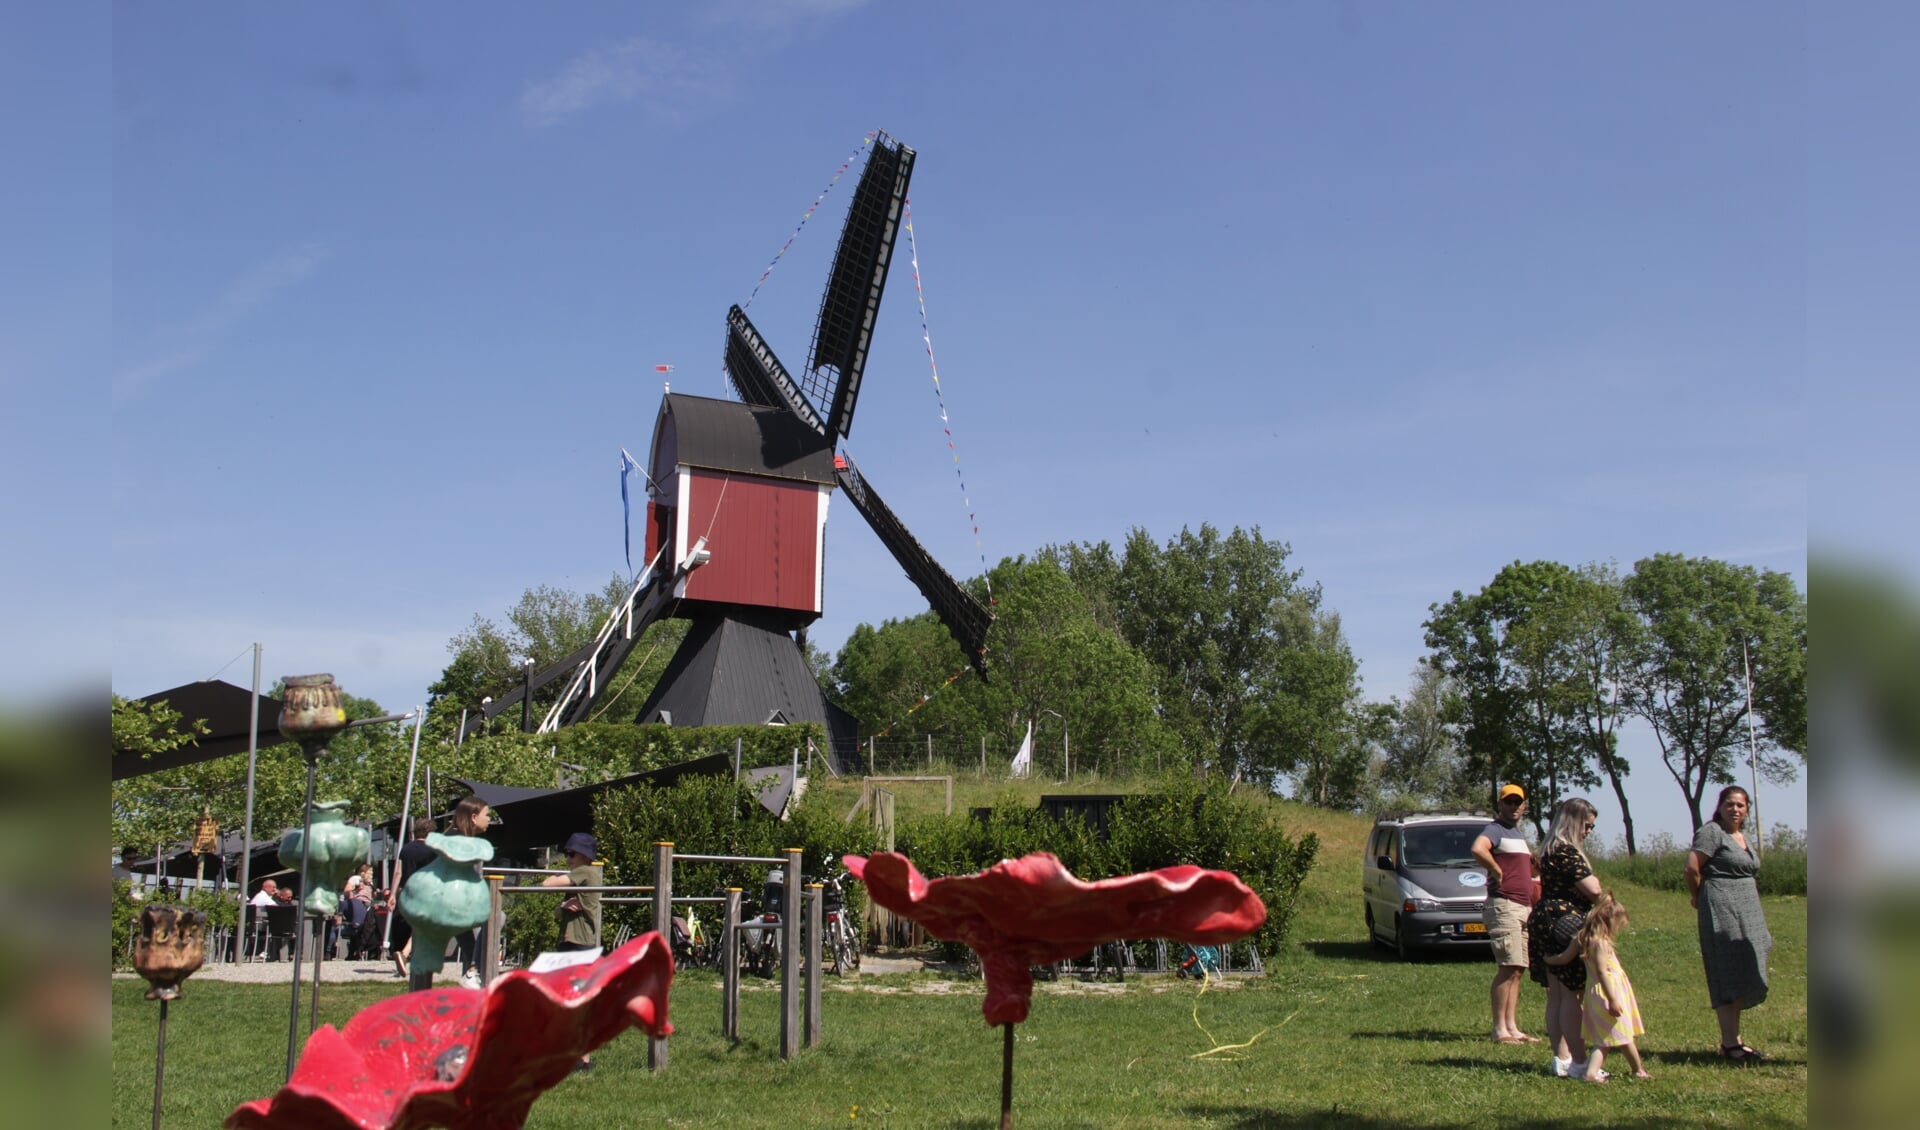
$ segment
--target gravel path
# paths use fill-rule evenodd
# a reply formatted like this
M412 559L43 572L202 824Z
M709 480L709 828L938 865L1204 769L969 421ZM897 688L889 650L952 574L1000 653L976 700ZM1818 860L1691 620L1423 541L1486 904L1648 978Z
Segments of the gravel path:
M291 982L293 966L292 961L236 963L207 963L191 977L193 981L223 981L260 984L287 984ZM322 982L350 982L357 981L380 982L403 988L405 980L397 975L391 961L364 961L330 960L320 964ZM458 964L450 962L438 978L439 982L458 983ZM301 964L302 982L311 982L314 966L311 962ZM138 974L116 972L114 978L136 978Z

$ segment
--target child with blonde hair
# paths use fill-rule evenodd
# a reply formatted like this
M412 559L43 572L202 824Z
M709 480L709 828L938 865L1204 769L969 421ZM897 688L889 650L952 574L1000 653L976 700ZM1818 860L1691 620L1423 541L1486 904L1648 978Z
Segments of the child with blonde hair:
M1608 891L1601 894L1566 950L1545 960L1548 965L1561 966L1583 958L1588 978L1582 1002L1582 1032L1590 1053L1583 1079L1590 1082L1604 1082L1609 1076L1601 1068L1607 1048L1618 1048L1633 1069L1633 1078L1647 1080L1653 1077L1646 1072L1634 1039L1645 1032L1634 991L1621 965L1615 947L1615 938L1629 924L1626 909Z

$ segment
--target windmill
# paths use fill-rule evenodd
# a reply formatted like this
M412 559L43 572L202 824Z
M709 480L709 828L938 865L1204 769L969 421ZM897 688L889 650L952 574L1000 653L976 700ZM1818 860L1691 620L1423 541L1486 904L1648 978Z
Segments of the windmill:
M852 737L851 720L825 701L804 658L804 631L823 611L826 512L835 487L844 493L927 600L983 679L985 638L992 616L909 532L838 443L849 435L915 158L913 149L877 133L856 189L823 294L807 365L796 380L737 304L726 316L725 366L738 402L666 392L658 410L647 468L646 569L594 641L484 708L489 719L562 674L573 676L539 729L581 722L650 622L667 614L692 621L689 631L637 719L679 725L754 724L813 721L825 723L841 745Z

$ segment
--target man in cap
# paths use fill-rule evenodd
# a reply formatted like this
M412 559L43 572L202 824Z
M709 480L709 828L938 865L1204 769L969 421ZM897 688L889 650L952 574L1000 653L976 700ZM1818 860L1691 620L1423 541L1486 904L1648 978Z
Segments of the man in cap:
M1526 924L1538 895L1538 880L1534 872L1531 848L1519 823L1527 804L1523 787L1510 783L1499 788L1496 819L1486 825L1473 842L1471 852L1487 871L1488 895L1483 914L1497 967L1490 990L1494 1042L1505 1044L1539 1043L1539 1038L1524 1033L1518 1025L1517 1012L1521 982L1528 965Z
M597 890L568 895L559 908L561 936L557 950L561 952L591 950L600 946L601 896ZM576 832L568 838L564 847L569 869L566 875L552 875L543 880L542 885L552 887L583 887L594 888L604 885L603 869L593 861L598 848L595 837L588 832ZM590 1072L593 1066L589 1057L582 1056L574 1070L578 1072Z

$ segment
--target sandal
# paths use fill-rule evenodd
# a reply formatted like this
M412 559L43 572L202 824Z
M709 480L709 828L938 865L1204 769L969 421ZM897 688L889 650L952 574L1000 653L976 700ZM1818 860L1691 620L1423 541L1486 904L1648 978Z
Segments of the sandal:
M1749 1063L1766 1061L1769 1057L1743 1042L1732 1045L1723 1045L1720 1050L1724 1058L1731 1062L1744 1064Z

